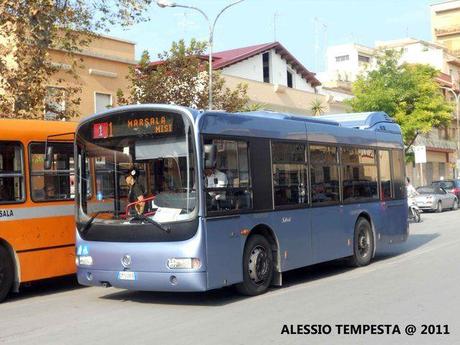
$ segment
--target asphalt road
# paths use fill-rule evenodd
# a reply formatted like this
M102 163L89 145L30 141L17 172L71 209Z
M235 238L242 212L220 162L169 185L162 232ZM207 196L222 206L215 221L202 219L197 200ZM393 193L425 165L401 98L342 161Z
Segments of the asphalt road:
M72 277L43 282L24 288L21 294L14 295L0 306L0 343L13 344L181 344L364 344L460 344L460 211L452 211L441 214L423 214L423 223L411 225L411 236L405 244L395 245L377 257L369 267L349 269L341 262L333 262L290 272L284 275L284 287L274 288L266 295L244 299L229 288L205 293L183 294L132 292L110 288L80 288ZM402 335L338 335L337 324L351 324L355 325L384 324L398 325ZM331 335L280 334L284 325L311 324L331 325ZM422 324L435 324L448 325L449 335L420 335ZM415 336L404 335L405 328L410 323L418 328Z

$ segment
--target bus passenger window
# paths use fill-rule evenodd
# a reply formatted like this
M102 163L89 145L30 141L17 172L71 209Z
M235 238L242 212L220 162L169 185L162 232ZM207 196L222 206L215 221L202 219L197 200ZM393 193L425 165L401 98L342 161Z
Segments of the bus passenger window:
M337 152L337 148L330 146L310 145L309 150L310 150L311 172L311 191L312 205L329 204L334 204L339 202L339 170Z
M405 164L405 159L403 150L393 150L392 153L393 180L394 196L395 199L402 199L406 197L405 178L405 170L404 172Z
M240 141L214 139L212 140L205 140L204 145L214 145L217 150L215 165L204 170L207 210L210 211L220 211L222 212L252 208L252 190L250 180L249 164L248 143Z
M300 143L272 142L273 179L274 199L275 206L308 204L307 183L307 170L305 145Z
M30 161L31 181L32 201L45 201L68 200L74 198L74 168L73 143L52 143L54 150L53 162L50 170L45 170L44 166L45 152L45 143L34 143L30 145Z
M390 152L386 150L379 150L379 166L380 178L381 200L387 200L391 199L392 195L391 169L390 160Z
M5 142L0 142L0 203L11 203L22 202L24 199L24 190L22 158L22 149L19 143Z
M377 182L378 178L375 151L376 150L344 147L342 150L342 165L343 201L346 202L361 201L364 199L378 199L378 186Z

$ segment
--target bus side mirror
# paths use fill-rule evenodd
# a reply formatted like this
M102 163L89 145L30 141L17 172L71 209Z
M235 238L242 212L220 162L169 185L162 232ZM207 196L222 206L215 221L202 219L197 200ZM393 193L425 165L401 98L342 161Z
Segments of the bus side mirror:
M205 145L204 146L204 151L205 169L214 169L216 165L217 155L217 146L213 144L207 144Z
M44 166L45 170L50 170L52 166L54 155L54 147L52 146L47 146L46 148Z

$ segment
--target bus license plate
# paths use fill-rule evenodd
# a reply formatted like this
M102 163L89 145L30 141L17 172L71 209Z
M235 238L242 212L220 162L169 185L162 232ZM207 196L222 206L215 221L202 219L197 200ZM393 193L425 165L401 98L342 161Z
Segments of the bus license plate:
M135 272L125 271L122 271L118 272L118 279L121 280L129 280L133 281L136 280L136 276Z

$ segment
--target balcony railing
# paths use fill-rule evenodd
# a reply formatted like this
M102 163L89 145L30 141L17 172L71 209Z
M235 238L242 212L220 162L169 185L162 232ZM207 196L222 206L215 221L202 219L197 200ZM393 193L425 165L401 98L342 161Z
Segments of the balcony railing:
M441 28L436 28L435 31L435 35L438 37L450 35L460 33L460 25L452 25L454 26L450 26Z
M424 135L419 135L415 141L414 145L419 145L428 147L434 149L438 149L448 151L455 151L457 148L455 140L440 139L438 134L435 130L429 133Z

